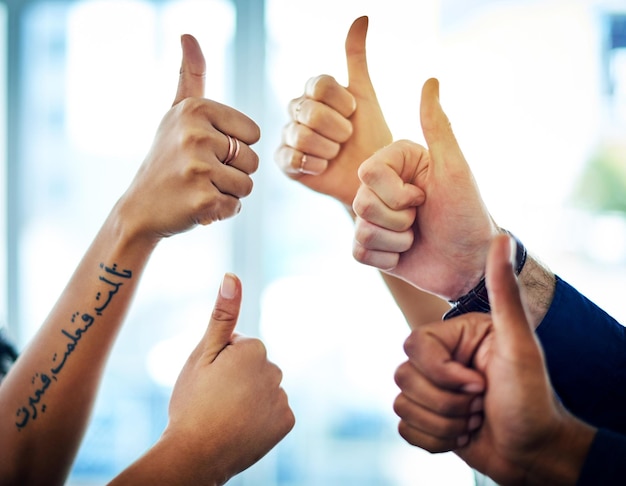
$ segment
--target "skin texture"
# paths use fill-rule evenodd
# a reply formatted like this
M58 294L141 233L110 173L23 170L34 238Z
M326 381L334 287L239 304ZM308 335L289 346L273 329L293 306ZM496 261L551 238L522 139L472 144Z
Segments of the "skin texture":
M282 374L279 368L267 360L266 349L261 341L234 334L241 303L241 284L235 276L227 274L224 278L207 331L185 364L174 387L169 407L169 423L160 440L142 457L112 481L111 485L158 484L169 485L190 484L222 484L260 459L291 430L295 422L286 394L280 386Z
M163 117L152 146L131 184L112 209L49 315L0 386L0 446L3 456L0 466L0 483L10 485L64 484L87 425L108 355L125 317L148 259L159 242L166 237L236 215L241 207L240 199L252 191L251 175L258 167L258 157L249 146L259 139L259 128L251 119L236 110L204 98L205 61L197 41L190 35L181 38L183 54L179 85L172 108ZM235 459L232 450L205 450L204 462L215 461L220 478L236 472L267 450L269 444L289 428L290 418L286 409L283 393L277 390L278 375L274 367L265 362L258 342L232 339L238 343L232 361L248 356L240 365L263 369L273 387L271 396L262 397L276 404L277 429L269 429L269 440L257 442L258 448ZM227 386L212 374L212 380L187 385L184 396L203 393L211 387ZM226 132L242 141L238 157L228 166L221 163L228 151ZM170 415L173 419L187 405L178 397L171 406ZM223 377L229 387L238 378L230 369ZM189 418L199 418L205 410L191 407ZM229 405L235 409L236 398L248 399L244 392L231 398ZM181 379L199 373L186 370ZM244 445L249 437L243 433L239 437ZM219 360L225 368L230 361L225 358ZM181 429L172 422L171 432ZM226 427L223 420L214 427ZM238 305L238 297L228 308ZM248 406L249 400L238 404Z
M362 164L358 172L362 184L352 204L357 217L353 255L360 262L375 266L420 288L449 300L454 300L472 289L484 274L487 251L490 241L499 231L489 214L469 167L456 141L448 120L439 103L439 85L437 80L431 78L423 86L420 113L422 128L429 149L408 141L398 141L382 149Z
M367 17L361 17L352 24L347 36L345 46L348 76L348 87L341 86L330 75L321 75L307 80L304 94L289 103L289 112L292 119L284 128L282 142L276 153L276 161L286 175L297 180L309 188L337 199L349 208L360 184L357 174L358 166L369 156L392 141L392 137L383 115L369 76L365 47L368 22ZM320 160L313 163L314 174L302 174L298 171L303 153ZM305 167L310 170L312 166L309 161Z
M399 429L409 442L435 452L454 449L475 468L516 484L522 467L536 468L527 475L529 480L540 482L550 477L549 465L558 465L565 482L574 477L594 432L555 405L537 342L532 338L519 353L533 363L533 394L541 398L540 407L547 415L548 430L567 431L541 438L518 407L513 409L521 415L504 419L497 413L485 417L486 399L497 408L507 397L494 386L486 387L497 359L487 358L494 333L489 315L471 314L442 326L439 318L449 307L445 300L454 300L471 290L485 274L490 246L501 237L502 230L493 221L439 101L439 82L432 78L423 85L420 119L427 148L406 140L393 142L367 72L365 52L366 17L355 20L345 41L349 79L348 87L339 86L332 76L318 76L307 81L304 94L289 103L290 122L286 126L275 160L286 175L309 188L343 202L355 218L354 258L379 269L414 332L405 345L410 359L399 368L395 378L403 391L394 407L403 420ZM552 300L556 278L530 254L519 277L518 298L524 303L525 325L531 330L541 322ZM547 461L531 460L522 452L537 438L545 443ZM495 468L485 462L497 446L507 452ZM526 436L516 442L506 424L529 428ZM556 456L561 449L569 451L561 462ZM581 440L572 442L569 431L576 431ZM444 341L448 347L435 349L427 343L440 345ZM492 418L495 435L487 436ZM519 395L520 399L534 401L534 397ZM574 442L573 448L561 447ZM472 441L479 436L478 447Z
M290 102L288 108L290 120L283 129L282 139L275 155L276 163L286 176L317 192L327 195L341 202L354 218L351 206L361 184L358 173L361 162L392 142L392 135L384 117L369 75L366 54L367 17L360 17L354 21L347 35L345 45L348 87L341 86L331 75L319 75L308 80L303 94ZM449 307L446 302L430 294L423 292L401 279L383 272L383 277L411 327L440 318ZM304 167L305 173L300 172L303 154L307 157Z
M354 257L360 262L380 269L383 278L411 328L440 318L449 308L447 301L456 299L473 288L484 275L489 244L501 231L492 219L483 201L469 166L460 149L439 100L439 83L432 78L423 85L420 119L428 149L406 140L392 143L392 136L379 104L368 72L365 43L368 25L367 16L353 21L345 42L349 86L343 87L331 76L323 75L308 79L303 95L289 102L290 121L284 127L281 143L275 154L276 163L286 175L313 190L334 198L343 203L355 220ZM522 295L535 327L540 323L552 300L555 282L554 274L530 255L520 277ZM305 154L304 173L300 171Z
M502 231L495 223L484 203L470 168L462 153L439 101L439 82L435 79L428 79L423 86L420 113L422 128L429 149L408 140L397 141L380 150L361 165L358 174L362 183L353 201L353 209L356 214L354 256L357 261L375 267L424 291L452 302L473 289L483 276L490 244ZM530 254L520 275L521 291L531 322L535 327L541 322L551 303L555 284L555 275Z
M488 475L500 484L538 484L574 485L578 477L596 430L572 416L555 399L546 369L542 351L526 315L510 259L511 245L508 236L501 235L494 239L488 257L486 278L492 307L492 315L468 314L451 319L443 326L439 323L424 325L412 333L404 345L409 360L398 368L395 379L401 390L394 407L401 419L399 426L400 434L410 443L433 452L453 450L472 467Z

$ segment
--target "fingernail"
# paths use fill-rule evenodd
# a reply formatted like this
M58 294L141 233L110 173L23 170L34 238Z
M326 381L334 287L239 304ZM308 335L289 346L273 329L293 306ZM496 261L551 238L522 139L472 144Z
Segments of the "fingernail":
M189 36L186 34L182 34L180 38L181 46L181 47L185 47L185 46L189 41Z
M480 383L471 383L464 385L462 388L463 391L470 393L478 393L483 391L483 385Z
M226 273L223 278L220 288L220 295L224 298L229 300L234 298L236 293L236 281L234 275L229 273Z
M328 161L324 159L313 156L307 154L306 159L303 160L299 169L300 173L311 175L318 175L325 171L328 165Z
M477 396L479 397L474 398L471 403L469 408L469 412L471 413L475 413L482 412L484 407L484 400L482 396Z
M457 446L459 447L463 447L468 444L469 440L469 435L462 435L464 436L460 436L457 440Z
M468 429L470 432L475 430L479 428L482 424L483 420L482 416L478 414L476 414L471 416L468 422Z

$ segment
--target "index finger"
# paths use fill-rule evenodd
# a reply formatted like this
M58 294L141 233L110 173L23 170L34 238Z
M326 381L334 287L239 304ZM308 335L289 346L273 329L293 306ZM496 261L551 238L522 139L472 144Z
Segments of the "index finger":
M230 135L249 145L256 143L260 138L260 128L253 120L243 113L231 107L212 100L204 100L203 109L206 115L213 126L222 133Z
M485 383L483 375L470 367L474 354L489 332L491 323L488 316L478 313L465 315L443 322L438 322L418 327L405 342L405 351L411 363L435 384L450 390L460 390L472 393L480 392L484 389Z
M332 76L326 75L322 75L308 79L305 87L305 96L314 100L322 102L340 113L343 117L348 118L353 114L356 108L356 101L353 95L344 87L339 84Z
M360 165L358 175L362 183L368 187L390 208L396 210L419 205L424 199L424 192L412 183L415 179L423 158L427 156L427 151L417 144L407 141L399 141L391 144L377 152Z

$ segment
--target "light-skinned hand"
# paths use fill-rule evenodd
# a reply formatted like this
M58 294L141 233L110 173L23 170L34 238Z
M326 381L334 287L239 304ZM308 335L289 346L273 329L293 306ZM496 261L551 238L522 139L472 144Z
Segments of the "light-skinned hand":
M225 274L206 333L187 360L174 386L169 407L169 422L162 436L152 449L113 484L133 484L134 480L153 478L160 484L222 484L259 460L268 452L293 428L295 421L285 392L281 386L282 371L267 359L266 348L260 340L239 335L234 332L240 309L242 295L240 279L231 274Z
M368 70L366 54L366 37L368 26L368 17L360 17L354 21L347 35L345 46L348 76L348 87L343 87L332 76L322 75L309 79L306 84L304 94L289 103L290 122L283 129L282 140L275 157L277 163L287 176L297 180L313 190L333 197L351 209L353 199L360 184L357 174L358 167L365 159L392 141L392 137L377 99ZM302 158L305 154L306 160L303 166Z
M435 79L430 79L423 85L420 112L421 125L428 148L406 140L398 141L379 151L363 163L359 170L361 185L353 203L353 208L357 216L353 253L358 262L374 266L421 289L449 300L454 300L471 290L483 276L489 244L499 230L493 221L483 201L471 171L459 147L448 120L439 103L439 82Z
M155 240L188 230L198 224L206 225L232 216L240 212L240 199L250 194L254 185L250 176L258 167L258 155L248 146L258 141L260 134L259 127L248 117L231 107L203 98L206 69L204 57L196 39L189 34L181 37L183 56L178 88L172 108L164 116L157 131L152 147L129 188L120 200L118 206L127 227L125 231ZM227 134L241 141L237 158L227 165L223 164L229 150Z

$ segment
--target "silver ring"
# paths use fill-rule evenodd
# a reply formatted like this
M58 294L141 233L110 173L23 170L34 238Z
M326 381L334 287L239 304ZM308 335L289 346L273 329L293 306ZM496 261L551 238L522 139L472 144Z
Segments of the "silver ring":
M237 158L240 150L240 145L239 140L227 134L226 135L229 144L227 153L226 158L221 162L225 165L228 165Z
M302 98L296 105L294 111L294 120L299 123L298 116L300 113L303 104L306 99L307 98Z
M299 169L298 168L299 173L305 173L305 165L307 161L307 155L305 154L303 154L301 158Z

